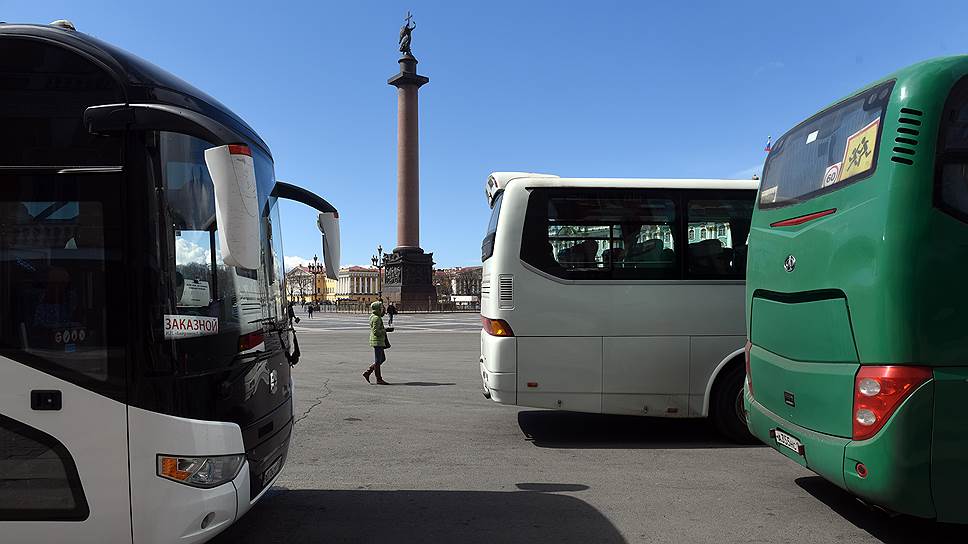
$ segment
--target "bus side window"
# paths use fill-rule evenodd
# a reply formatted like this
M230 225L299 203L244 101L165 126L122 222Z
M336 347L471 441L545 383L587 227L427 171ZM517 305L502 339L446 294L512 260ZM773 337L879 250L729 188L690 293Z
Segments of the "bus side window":
M0 443L4 470L0 474L0 521L77 521L86 519L90 511L80 480L75 462L67 448L54 437L26 424L0 414Z
M56 44L40 43L35 39L5 37L3 53L0 57L0 71L3 75L3 82L0 86L0 104L4 104L3 128L0 132L0 164L7 166L89 166L120 165L122 158L122 139L118 137L92 134L84 124L82 114L88 106L125 102L125 94L109 73L83 56Z
M746 268L746 246L745 242L749 229L753 203L752 199L730 198L710 199L690 199L687 208L689 239L688 249L686 253L687 276L697 278L710 278L733 279L744 277Z
M15 174L0 177L0 281L0 314L0 350L16 360L92 389L114 390L123 384L123 363L124 327L112 323L108 316L124 309L123 291L117 287L123 280L123 270L118 250L121 246L119 181L108 176L72 175Z
M955 85L946 102L940 132L937 178L935 182L935 201L939 208L963 221L968 222L968 78L964 78Z
M578 190L537 189L531 193L522 237L521 256L523 261L549 274L566 279L607 280L614 279L666 279L678 277L679 268L676 249L676 202L653 191L637 190Z

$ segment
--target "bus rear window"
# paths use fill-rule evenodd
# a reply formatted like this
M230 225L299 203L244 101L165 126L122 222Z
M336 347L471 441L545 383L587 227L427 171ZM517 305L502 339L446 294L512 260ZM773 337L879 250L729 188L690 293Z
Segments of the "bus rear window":
M826 110L803 122L779 139L773 147L765 165L759 200L760 208L785 205L801 202L870 176L876 168L876 160L883 115L894 84L893 80L875 87Z

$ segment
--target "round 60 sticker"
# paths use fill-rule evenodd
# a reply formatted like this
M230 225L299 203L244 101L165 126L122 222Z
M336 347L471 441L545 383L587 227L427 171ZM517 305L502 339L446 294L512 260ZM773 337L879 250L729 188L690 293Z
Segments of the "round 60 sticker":
M828 166L824 174L822 183L822 187L827 187L836 183L839 181L840 171L841 167L841 163L839 162L832 165Z

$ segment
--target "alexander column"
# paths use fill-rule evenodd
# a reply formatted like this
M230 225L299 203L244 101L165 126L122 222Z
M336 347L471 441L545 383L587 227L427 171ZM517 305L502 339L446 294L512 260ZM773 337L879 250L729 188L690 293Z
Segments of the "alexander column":
M419 147L418 124L418 88L429 82L429 78L416 73L417 59L412 55L411 44L412 31L416 28L409 11L404 25L400 31L400 46L399 73L389 78L388 84L397 87L398 103L398 141L397 246L386 260L386 282L384 292L389 300L400 303L402 309L428 307L431 301L436 301L436 289L432 282L433 256L422 249L419 242Z

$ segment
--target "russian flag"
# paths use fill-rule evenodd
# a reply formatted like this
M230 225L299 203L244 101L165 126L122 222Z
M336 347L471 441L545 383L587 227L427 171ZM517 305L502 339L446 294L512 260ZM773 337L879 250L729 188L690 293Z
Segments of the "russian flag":
M768 136L768 140L764 149L764 151L768 153L771 152L771 136Z

